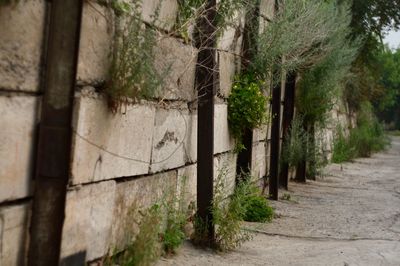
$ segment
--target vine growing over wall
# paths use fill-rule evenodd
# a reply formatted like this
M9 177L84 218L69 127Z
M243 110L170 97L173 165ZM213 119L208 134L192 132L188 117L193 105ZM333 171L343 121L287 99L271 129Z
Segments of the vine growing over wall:
M204 15L205 10L205 6L206 0L178 0L178 14L176 23L175 27L177 31L187 39L189 34L188 31L190 26L195 26L196 21L200 17ZM245 7L247 2L257 0L222 0L217 3L216 22L215 34L219 35L231 24L235 14ZM194 33L196 34L196 28L193 29Z

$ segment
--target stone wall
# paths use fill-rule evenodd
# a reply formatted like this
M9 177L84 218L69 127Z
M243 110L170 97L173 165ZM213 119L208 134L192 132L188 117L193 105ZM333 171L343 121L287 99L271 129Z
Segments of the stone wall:
M356 114L350 112L348 106L345 105L341 99L338 102L330 112L327 121L327 126L323 129L317 129L316 137L319 142L322 152L325 158L329 161L331 161L333 152L334 141L337 133L338 128L340 128L346 136L349 136L350 130L356 126Z
M46 8L46 0L37 0L33 1L21 1L21 4L10 6L0 6L0 126L0 252L0 265L24 265L26 261L26 249L33 184L34 160L38 119L38 114L41 98L41 65L42 65Z
M185 203L194 202L196 194L197 128L196 92L194 88L197 50L191 42L175 36L173 31L178 9L177 0L163 0L157 24L160 33L155 50L157 66L162 68L168 65L171 69L162 88L154 99L127 106L115 114L108 109L106 96L99 90L108 78L115 33L116 17L111 9L90 0L84 2L79 59L72 125L71 172L67 193L61 251L62 262L66 257L70 262L82 255L87 262L98 259L114 248L124 247L125 220L129 219L127 210L134 205L137 209L149 207L170 190L179 195L185 190ZM36 140L43 86L42 82L48 3L44 0L28 0L0 7L0 125L0 209L0 265L24 265L26 261L26 251L33 188ZM214 137L215 177L222 169L226 169L226 182L232 187L235 179L236 155L233 151L235 142L229 132L227 117L227 103L234 77L240 70L240 56L244 15L239 11L234 18L233 22L218 39L218 55L219 79L214 118L215 130ZM268 173L270 129L267 125L254 131L252 162L252 173L255 178L262 178ZM262 0L261 5L261 28L266 26L273 16L273 0ZM142 9L143 22L150 23L158 4L158 0L145 0Z

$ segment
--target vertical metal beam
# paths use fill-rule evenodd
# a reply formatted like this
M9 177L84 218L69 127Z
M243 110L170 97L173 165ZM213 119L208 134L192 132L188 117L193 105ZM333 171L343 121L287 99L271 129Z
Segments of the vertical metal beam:
M49 34L47 42L47 54L45 78L45 90L42 104L41 119L39 130L38 155L36 165L37 172L36 174L31 225L31 233L29 251L29 265L35 265L51 266L58 265L60 252L61 238L64 215L66 189L69 177L70 161L72 107L76 76L82 11L82 0L52 0L50 6L50 19Z
M245 23L243 32L242 53L242 73L246 73L249 69L251 62L256 55L257 51L257 38L259 30L260 5L260 1L257 0L252 2L250 1L248 5L245 19ZM251 172L252 153L253 137L253 131L250 129L246 129L244 133L243 132L242 143L245 148L238 153L237 162L236 172L238 177L242 177L242 173L247 174Z
M216 44L215 29L216 31L216 0L208 0L206 4L205 14L200 18L198 22L196 46L199 50L196 71L196 86L198 93L198 125L197 148L197 197L198 217L206 228L202 228L201 237L204 245L210 246L214 244L215 238L215 230L213 221L212 210L214 175L214 163L213 159L214 145L214 104L215 88L216 52L214 48Z
M283 117L282 128L282 148L289 140L288 138L290 134L290 127L292 123L294 115L295 93L296 77L296 73L289 72L286 76L285 88ZM288 173L289 167L287 163L281 163L279 182L280 186L288 190Z
M306 181L306 160L302 160L298 165L296 171L296 176L295 180L298 182L300 182L305 183ZM308 132L307 121L304 119L302 123L302 125L304 132ZM307 141L307 145L308 147L308 139ZM307 149L307 147L305 148Z
M253 135L253 130L249 129L245 129L245 131L243 134L242 139L242 143L244 147L244 149L239 152L237 158L236 170L237 176L240 179L244 178L244 176L245 176L251 172L252 153Z
M279 72L275 70L273 75L274 79L278 79L279 81L273 80L272 99L272 115L271 136L270 159L270 168L269 189L269 193L272 200L278 200L278 189L279 183L278 176L279 172L280 134L280 120L281 98L281 85Z
M308 131L308 137L309 135L308 144L308 153L310 157L308 160L309 166L308 164L309 170L307 175L306 173L306 178L310 179L311 180L316 180L316 158L317 160L316 153L316 146L315 135L315 123L313 122L309 124Z

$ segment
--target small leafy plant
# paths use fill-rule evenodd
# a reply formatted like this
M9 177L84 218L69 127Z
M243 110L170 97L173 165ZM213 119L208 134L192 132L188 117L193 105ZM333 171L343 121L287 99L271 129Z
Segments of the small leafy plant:
M349 161L353 156L354 152L352 148L349 145L348 141L343 132L343 130L339 125L336 130L336 135L334 140L333 147L332 162L337 163L341 163L347 161Z
M221 251L229 251L237 248L244 242L250 240L252 236L247 232L242 230L241 225L246 213L248 194L251 192L247 182L241 182L236 187L233 194L227 197L227 191L226 184L220 173L215 186L215 192L212 211L216 233L215 240L216 248Z
M184 205L183 195L186 191L182 190L181 195L177 197L174 190L168 190L163 196L160 201L144 211L136 211L135 203L128 211L128 218L125 225L126 235L126 244L124 250L120 252L114 252L114 255L110 256L105 259L104 264L112 266L117 265L125 266L136 265L150 265L158 259L162 255L167 255L174 254L178 248L186 238L184 228L188 221L187 209ZM139 215L141 219L135 219ZM138 227L138 231L134 229Z
M250 240L252 236L249 232L242 229L242 221L264 222L269 221L274 217L273 209L269 206L267 201L260 193L260 189L253 184L249 176L238 182L233 192L230 196L229 189L226 179L226 170L221 170L216 179L214 189L214 196L212 210L213 222L215 226L215 248L220 251L228 251L236 249L246 241ZM205 235L207 223L197 218L194 223L196 231L193 240L198 244L206 243L205 240L208 237Z
M175 254L177 249L181 246L183 242L186 238L185 230L185 226L188 221L187 208L185 208L184 203L185 190L182 190L181 194L179 198L173 197L169 200L164 201L163 207L166 213L166 223L165 228L161 234L161 239L163 247L165 254ZM185 181L181 184L185 187ZM186 178L182 179L186 180Z
M237 78L233 86L232 91L228 99L228 116L229 126L233 135L236 139L236 151L238 152L243 149L242 138L245 130L260 127L266 120L266 108L267 100L261 90L261 84L249 75L244 75L238 78Z
M268 203L267 199L263 196L259 194L253 194L255 195L250 195L247 200L246 212L245 213L244 219L245 221L254 222L259 222L263 223L266 222L270 222L273 218L274 214L274 210L273 209Z
M142 217L139 223L139 232L131 243L127 245L123 251L112 256L106 260L105 265L112 265L130 266L136 265L147 266L149 265L159 258L162 252L162 248L160 242L159 237L161 230L161 218L160 205L156 204L150 208L143 212L139 211L139 213Z

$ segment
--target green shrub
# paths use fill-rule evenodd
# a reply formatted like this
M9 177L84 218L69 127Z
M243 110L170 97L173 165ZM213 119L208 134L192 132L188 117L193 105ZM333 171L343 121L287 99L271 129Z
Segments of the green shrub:
M238 184L234 190L233 194L229 195L231 193L226 180L227 170L223 169L219 173L215 181L214 190L214 195L211 212L212 212L213 223L215 227L215 238L213 243L210 243L207 234L208 230L207 229L208 223L196 215L194 222L195 233L192 237L192 241L197 245L206 246L213 245L213 247L221 251L227 251L232 250L240 246L244 242L251 239L251 234L247 231L242 230L241 225L246 212L247 197L250 192L250 188L247 182L242 182Z
M212 210L213 222L215 226L215 248L221 251L229 251L237 248L244 242L250 240L252 236L249 232L242 229L242 221L263 222L270 221L273 217L273 209L269 206L267 201L260 193L260 189L251 182L251 177L247 176L235 186L234 192L230 195L226 180L226 170L222 170L216 179L214 189L214 196ZM197 217L194 221L195 233L192 240L197 244L203 245L208 243L206 223Z
M162 196L162 204L155 204L147 210L137 212L135 206L132 206L128 212L128 218L125 225L126 239L127 244L124 250L120 252L114 252L114 254L105 259L104 265L119 265L123 266L138 265L150 265L155 261L163 254L174 254L177 248L182 244L186 237L184 229L187 222L187 208L183 206L184 200L183 198L185 191L183 187L180 197L175 197L175 190L170 190ZM141 219L135 219L140 214ZM134 229L138 226L138 232Z
M188 218L186 208L184 208L183 203L185 191L183 190L181 194L179 199L173 197L169 200L164 201L163 207L165 208L167 219L166 217L166 221L165 230L161 234L161 238L164 251L167 254L172 254L176 253L177 248L181 246L186 237L184 228L187 223ZM185 186L185 181L184 182L183 186ZM185 178L182 179L185 180L187 179Z
M274 212L273 208L268 205L268 200L267 202L266 198L261 195L257 194L257 195L248 196L246 210L244 218L245 221L254 222L268 222L272 220L273 218Z
M341 163L350 160L352 157L352 153L351 148L347 139L344 135L343 131L341 127L336 128L336 135L334 140L333 147L332 162L337 163Z
M212 212L216 231L215 236L215 243L217 248L222 251L227 251L235 249L241 245L242 243L251 239L249 232L243 231L241 227L243 219L246 213L247 201L250 187L247 182L241 182L236 187L233 194L228 197L226 195L227 193L223 178L218 177L216 185Z
M357 126L350 130L350 136L346 139L341 129L339 127L334 144L332 162L339 163L350 160L357 157L369 157L372 153L380 151L386 148L389 143L388 138L386 137L382 126L374 115L370 103L362 103L358 113Z
M242 137L246 129L253 129L262 125L266 120L266 105L267 101L266 97L262 94L259 82L255 81L250 75L245 75L237 78L233 86L232 91L228 99L228 120L231 131L236 140L236 150L239 151L244 148L242 142Z
M285 138L288 140L282 148L281 163L287 163L290 168L294 168L302 161L306 159L307 149L308 134L302 127L302 116L296 116L293 120L289 130L290 134Z

